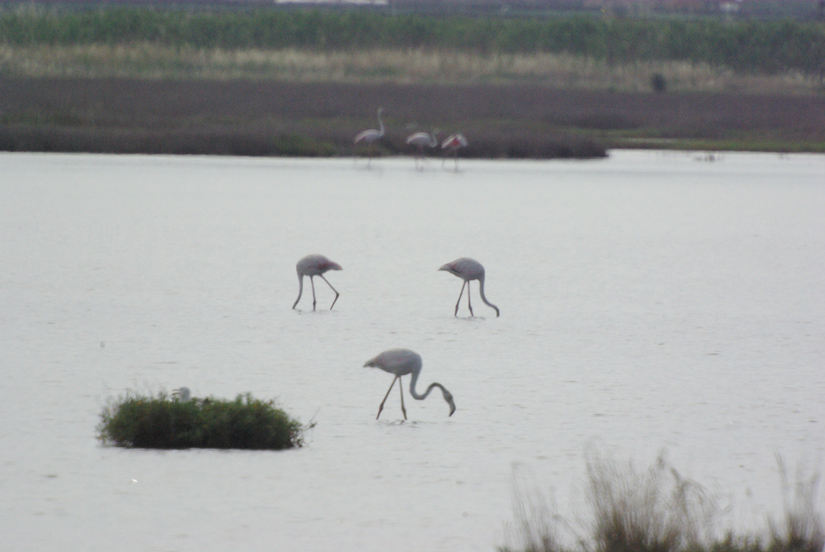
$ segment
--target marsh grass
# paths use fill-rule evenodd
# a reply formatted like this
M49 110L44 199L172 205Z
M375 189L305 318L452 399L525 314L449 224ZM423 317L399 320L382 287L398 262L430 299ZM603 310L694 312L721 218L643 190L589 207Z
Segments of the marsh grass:
M98 435L102 444L133 448L180 449L190 448L251 449L268 449L277 450L303 446L305 432L311 426L305 426L274 405L273 401L264 401L253 398L250 394L240 395L232 401L213 398L184 400L160 392L155 396L129 394L111 402L103 409L98 427Z
M72 45L46 44L24 45L0 44L0 72L9 75L32 77L72 77L95 78L126 77L149 79L276 79L287 82L307 82L471 84L475 83L498 84L527 83L562 88L640 92L650 90L651 75L661 75L671 92L715 92L808 94L819 86L819 81L798 71L787 71L771 74L743 74L724 67L684 61L637 60L625 63L610 63L602 59L566 53L480 53L460 50L415 48L405 49L379 48L332 51L293 48L273 49L247 48L240 49L204 48L188 45L170 46L155 41L120 44L97 43Z
M682 476L661 455L649 469L640 472L631 464L621 464L597 455L589 455L587 459L587 483L584 500L589 507L589 516L578 524L578 531L551 508L541 494L529 488L517 477L515 487L514 520L516 547L500 547L501 552L680 552L822 552L825 547L825 526L818 500L818 475L810 476L800 469L792 483L782 460L778 457L784 501L784 518L780 521L767 519L767 528L762 534L738 535L731 531L720 532L719 524L722 513L716 501L701 485Z

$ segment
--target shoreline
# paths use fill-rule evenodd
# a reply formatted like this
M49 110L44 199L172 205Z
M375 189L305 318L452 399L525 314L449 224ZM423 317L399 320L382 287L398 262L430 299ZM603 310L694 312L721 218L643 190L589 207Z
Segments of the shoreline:
M157 80L126 78L40 78L0 76L0 151L58 151L73 152L322 157L349 157L368 153L352 143L354 136L363 129L377 127L376 110L381 105L387 130L375 154L382 156L413 154L404 139L414 132L441 128L441 138L460 130L471 144L460 153L462 158L516 159L602 158L609 149L661 149L715 151L825 152L825 97L769 94L646 92L622 92L555 88L530 84L420 84L258 81L242 80Z

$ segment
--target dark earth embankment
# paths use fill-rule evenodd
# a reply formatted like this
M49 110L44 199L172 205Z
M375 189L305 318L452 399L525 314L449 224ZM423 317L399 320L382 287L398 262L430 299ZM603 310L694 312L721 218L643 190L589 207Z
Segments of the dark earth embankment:
M376 108L383 105L387 133L380 145L380 155L411 154L403 139L414 131L438 129L445 135L461 130L471 142L464 157L513 158L582 158L603 156L609 147L653 147L787 151L825 151L825 96L781 96L716 93L639 93L558 89L532 85L423 85L319 83L285 83L269 81L203 81L0 77L0 151L40 151L245 155L345 156L365 152L354 148L351 140L361 129L377 127Z

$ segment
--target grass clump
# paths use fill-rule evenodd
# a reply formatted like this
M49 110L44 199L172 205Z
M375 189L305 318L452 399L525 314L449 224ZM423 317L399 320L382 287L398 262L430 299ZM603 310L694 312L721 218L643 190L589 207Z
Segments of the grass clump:
M156 396L128 395L112 402L103 409L98 430L100 439L104 444L124 447L170 449L200 448L276 450L303 446L303 432L313 426L304 426L281 409L275 407L273 402L253 398L250 394L238 395L235 400L224 400L213 398L186 400L161 392Z
M517 548L501 547L500 552L687 552L822 552L825 547L825 523L817 502L819 476L807 477L798 472L795 484L790 484L784 464L779 460L784 502L784 518L779 522L767 519L767 531L740 536L730 530L720 534L717 528L720 512L714 499L698 484L683 477L660 456L651 468L639 472L631 464L623 465L596 456L588 458L585 500L590 509L590 517L578 531L560 516L551 512L540 496L518 487L515 510L516 536L522 542Z

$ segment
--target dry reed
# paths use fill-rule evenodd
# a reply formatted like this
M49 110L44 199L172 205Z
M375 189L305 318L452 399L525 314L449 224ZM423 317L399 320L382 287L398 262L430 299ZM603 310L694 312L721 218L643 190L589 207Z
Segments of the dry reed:
M159 79L191 78L217 80L244 79L264 80L273 79L290 82L321 82L328 81L358 83L503 84L522 83L564 88L637 92L650 90L650 76L659 73L666 79L668 91L676 92L719 92L808 94L819 86L814 79L792 71L774 75L742 75L728 69L686 62L641 61L627 64L613 64L582 56L549 53L484 55L454 50L411 49L407 50L379 49L333 52L322 52L292 48L279 50L202 48L187 46L174 47L151 43L132 44L44 45L26 46L0 45L0 71L8 76L105 78L120 77Z

